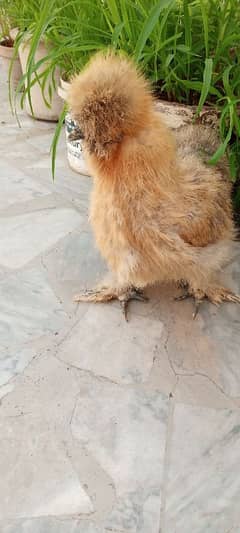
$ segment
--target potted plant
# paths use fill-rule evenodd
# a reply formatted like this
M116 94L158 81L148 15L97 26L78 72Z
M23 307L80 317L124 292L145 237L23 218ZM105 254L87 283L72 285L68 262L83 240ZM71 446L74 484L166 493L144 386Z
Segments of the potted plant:
M216 0L160 0L153 2L149 0L123 1L98 0L94 4L98 12L93 11L93 18L89 12L88 3L83 1L79 23L82 51L76 47L74 58L69 41L69 49L72 67L72 74L82 67L86 58L83 54L84 46L92 45L92 49L88 51L88 56L96 49L108 46L132 56L152 82L157 97L166 102L165 108L178 104L188 106L193 120L217 116L216 127L220 129L221 142L216 152L211 159L210 164L215 164L226 152L229 159L232 180L234 184L234 200L237 210L240 211L240 75L240 40L239 36L240 10L239 0L227 0L223 2ZM59 124L53 143L53 171L56 152L55 147L61 124ZM75 21L68 26L72 29L73 46L75 37L74 31ZM67 57L63 55L63 67Z
M14 41L13 36L11 31L12 27L7 11L5 7L3 7L3 3L1 0L0 5L0 51L1 63L3 67L6 74L8 74L10 70L10 64L11 66L11 85L15 90L22 75L22 71L20 61L18 55L16 55L14 48Z
M21 62L23 70L23 75L16 91L24 90L21 100L21 106L25 105L26 111L36 118L43 118L49 120L56 120L60 117L61 123L63 103L57 93L61 70L69 74L87 61L90 51L96 50L102 46L102 41L96 44L96 38L86 43L86 33L81 30L87 27L90 21L96 21L99 6L86 1L79 5L79 0L70 0L66 4L60 0L42 0L38 3L33 0L11 0L11 16L17 18L19 31L15 43L15 50L19 52ZM101 31L101 24L97 18L96 37ZM101 4L100 0L95 4Z
M32 35L26 33L22 38L18 48L21 65L24 77L25 93L25 108L28 114L37 119L51 121L58 121L60 115L63 107L62 102L57 92L57 88L60 78L60 71L57 66L52 73L46 76L45 73L47 64L39 66L38 70L31 69L31 53ZM37 45L34 57L34 61L40 63L48 54L47 44L42 38ZM29 71L31 74L29 78Z
M84 37L84 44L82 44L82 29L89 20L96 20L98 6L84 1L80 7L78 0L70 0L66 4L60 0L42 0L38 3L33 0L11 0L10 7L11 16L18 21L18 33L15 43L15 51L19 53L23 71L23 75L17 88L17 92L23 89L23 95L21 99L21 106L25 105L26 111L35 118L50 120L58 120L63 106L62 101L58 95L57 90L62 69L69 74L77 65L86 61L89 56L89 51L97 49L94 42L85 43L86 33ZM96 28L96 32L100 32L100 28ZM78 57L78 61L74 60Z
M52 28L52 23L54 19L54 9L56 2L52 0L41 0L38 4L33 0L12 0L9 9L12 18L18 21L18 31L16 36L14 45L15 53L19 53L23 74L17 87L17 93L23 89L23 94L21 98L21 107L25 107L26 111L32 116L37 119L53 121L57 121L61 112L63 106L60 98L57 93L57 87L59 83L60 75L60 70L56 64L53 69L48 70L49 64L48 57L51 52L51 41L48 36L49 32Z
M31 100L31 77L34 72L44 91L44 81L59 68L66 82L85 65L92 53L105 47L110 47L132 56L151 81L157 97L166 102L165 109L178 104L186 106L195 121L207 106L205 115L213 110L219 117L218 121L222 142L211 160L214 165L226 151L229 157L232 179L235 183L235 200L240 202L239 170L240 166L239 147L240 125L239 111L240 95L240 83L239 70L240 66L239 39L240 5L238 0L227 0L223 2L216 0L139 0L133 1L97 0L93 2L86 0L70 0L66 3L59 0L41 0L38 8L33 0L12 0L13 3L22 2L22 9L17 13L27 12L32 4L32 12L24 15L24 23L20 20L19 24L23 32L31 31L32 38L25 77L27 98ZM56 129L52 145L52 169L54 175L57 142L68 108L64 104ZM36 48L42 38L47 44L47 55L36 61Z

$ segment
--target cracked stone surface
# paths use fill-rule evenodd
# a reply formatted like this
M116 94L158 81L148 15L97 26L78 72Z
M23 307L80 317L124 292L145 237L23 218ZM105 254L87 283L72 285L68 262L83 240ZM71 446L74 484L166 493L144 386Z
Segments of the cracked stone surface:
M80 224L81 217L73 209L46 209L31 213L15 216L0 218L0 262L2 266L15 269L23 266L52 246L65 235Z
M92 179L71 172L67 164L64 133L60 139L55 183L51 179L49 150L55 126L49 123L35 121L20 111L21 130L9 111L6 82L1 79L2 93L0 151L0 469L0 533L240 533L239 497L240 423L240 309L233 305L226 305L218 309L204 302L196 320L192 321L192 301L175 302L176 289L168 286L148 289L149 303L131 302L128 324L123 321L118 303L103 305L75 304L72 296L82 288L94 286L106 272L106 266L97 252L88 219L88 210ZM233 260L226 270L229 285L240 293L240 244L236 242Z
M109 306L105 306L104 312L100 315L98 306L89 306L84 317L84 321L80 319L72 330L71 335L67 337L59 347L58 352L58 357L68 363L78 368L85 370L90 371L96 375L103 376L119 383L139 383L147 381L158 349L158 342L161 335L163 326L159 321L141 317L134 315L131 320L131 328L128 327L128 323L124 321L118 307ZM109 324L111 324L111 336L109 336ZM91 339L88 337L91 330ZM148 330L148 336L145 335Z
M133 389L125 389L113 383L98 382L90 380L80 393L72 419L72 429L73 435L97 460L113 481L116 491L116 500L110 513L106 520L107 526L113 528L117 525L120 530L128 530L136 532L154 532L159 519L162 484L162 478L166 440L166 432L168 413L168 400L156 391L145 391Z
M46 533L107 533L106 529L99 526L96 523L84 521L80 519L66 520L68 519L62 519L60 520L52 517L48 519L43 518L37 519L28 519L20 522L10 523L2 526L1 533ZM111 533L118 533L118 532L111 529Z
M0 336L1 340L0 349L0 363L1 367L0 380L0 384L7 383L18 371L22 371L26 365L34 356L34 351L33 347L28 347L28 343L44 335L52 334L66 322L68 318L50 286L48 285L45 274L35 267L14 273L7 274L0 279L1 300L0 309Z
M172 441L169 453L169 471L167 484L166 507L166 520L165 527L167 531L184 532L187 524L188 531L199 533L204 531L223 532L231 531L228 525L232 525L232 531L237 531L240 521L240 511L238 502L240 497L240 477L235 475L238 470L240 425L240 411L207 409L178 404L175 408L173 418Z

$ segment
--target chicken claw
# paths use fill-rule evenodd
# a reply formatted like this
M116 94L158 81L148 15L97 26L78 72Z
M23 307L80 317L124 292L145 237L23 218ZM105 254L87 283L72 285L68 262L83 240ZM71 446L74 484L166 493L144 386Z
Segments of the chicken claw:
M148 301L148 298L144 296L142 289L132 288L130 290L125 293L119 296L118 299L120 303L125 320L128 321L128 314L127 316L128 310L128 305L131 300L141 301L143 302Z
M192 315L193 320L195 320L198 314L200 306L203 301L202 299L196 299L195 297L194 302L194 304L195 308Z
M118 292L106 287L102 287L98 289L88 289L79 294L74 297L74 302L88 302L99 303L108 302L112 300L119 300L124 316L126 321L128 321L127 310L128 312L128 305L131 300L143 301L148 301L148 298L144 296L143 291L137 288L131 287L123 292Z
M192 293L190 293L188 289L185 289L185 290L182 295L179 296L174 298L175 301L182 301L189 298L193 298L194 299L194 303L195 307L192 317L194 321L197 316L199 311L200 305L203 302L204 298L199 298L195 297Z
M183 294L179 295L181 296L174 297L174 301L182 301L186 299L191 298L192 296L188 291L184 291Z

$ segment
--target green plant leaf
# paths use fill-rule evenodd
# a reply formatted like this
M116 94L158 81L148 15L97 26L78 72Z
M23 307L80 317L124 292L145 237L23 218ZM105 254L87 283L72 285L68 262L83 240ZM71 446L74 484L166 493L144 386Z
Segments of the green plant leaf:
M231 140L233 129L233 118L234 110L232 105L230 105L229 108L229 114L230 122L228 131L226 136L224 140L216 151L215 153L209 161L210 162L208 163L213 165L217 163L220 158L224 155L229 142Z
M142 52L147 40L154 28L159 18L159 16L162 10L167 7L172 3L172 0L160 0L152 8L149 15L145 21L143 25L135 47L134 55L137 62L140 60Z
M56 160L56 154L58 142L62 129L63 124L66 116L67 110L67 104L65 103L64 105L61 113L56 127L51 145L51 152L52 170L52 174L53 182L55 178Z
M204 0L200 0L200 5L202 14L203 26L204 30L204 34L205 54L207 58L209 55L209 23L208 14L206 9L207 5L205 1Z
M115 48L116 47L118 43L119 37L124 26L124 22L120 22L122 23L117 24L114 29L112 36L112 44Z
M203 83L200 97L196 112L197 116L201 111L208 95L211 86L213 67L213 61L210 57L205 60L205 65L203 77Z

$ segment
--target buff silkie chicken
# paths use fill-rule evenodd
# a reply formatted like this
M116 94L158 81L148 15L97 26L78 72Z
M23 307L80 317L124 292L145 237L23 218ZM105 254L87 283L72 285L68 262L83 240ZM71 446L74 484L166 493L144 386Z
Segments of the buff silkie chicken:
M214 167L206 163L218 145L215 133L199 125L182 127L175 138L156 110L155 102L148 83L130 59L110 52L97 54L79 75L73 77L68 94L68 100L72 115L77 122L83 143L88 167L94 178L94 186L91 199L90 216L98 248L107 262L111 272L111 280L94 289L84 291L76 297L75 301L96 302L105 302L115 299L119 299L126 318L128 302L132 299L144 300L143 289L150 285L169 282L182 283L184 290L181 299L190 296L194 298L196 306L195 316L200 303L206 298L216 305L225 302L240 302L240 297L220 284L219 275L222 267L229 258L234 232L227 165L225 161Z

